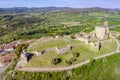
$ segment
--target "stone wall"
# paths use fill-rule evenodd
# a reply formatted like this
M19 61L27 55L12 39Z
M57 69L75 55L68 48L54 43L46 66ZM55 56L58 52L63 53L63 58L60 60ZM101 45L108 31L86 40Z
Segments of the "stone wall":
M80 37L78 37L77 40L81 40L79 41L86 43L84 44L89 44L89 39Z
M72 46L68 45L68 46L61 48L56 47L52 48L49 48L40 52L34 51L30 52L33 53L34 53L38 56L39 56L48 52L54 51L58 54L62 54L68 52L72 50Z
M27 62L27 58L25 54L21 53L21 58L19 62L18 62L16 66L19 67L17 66L22 67L26 65L28 61Z
M103 27L96 27L95 30L96 37L101 39L108 38L109 34L109 28Z
M68 45L69 46L63 48L59 48L55 51L59 54L61 54L66 53L72 50L72 46Z

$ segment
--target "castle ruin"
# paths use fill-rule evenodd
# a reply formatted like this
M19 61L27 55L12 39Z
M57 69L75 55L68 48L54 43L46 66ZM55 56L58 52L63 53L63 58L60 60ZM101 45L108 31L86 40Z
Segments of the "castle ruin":
M94 28L96 29L89 34L84 33L86 32L81 32L80 34L76 34L75 37L78 41L79 40L84 43L91 46L99 48L99 51L102 43L98 42L105 39L108 39L110 35L109 28L108 21L105 21L104 24L104 26L98 26Z
M104 24L104 26L99 26L95 28L95 36L100 39L108 39L109 37L109 26L108 28L109 24L108 26L108 21L105 21Z

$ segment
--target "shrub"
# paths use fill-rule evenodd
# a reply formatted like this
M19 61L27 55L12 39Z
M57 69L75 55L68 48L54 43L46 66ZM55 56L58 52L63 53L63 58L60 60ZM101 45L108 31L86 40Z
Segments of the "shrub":
M20 57L21 52L28 47L28 44L21 44L17 47L16 47L15 51L18 57Z
M70 61L66 61L66 64L71 65L73 63Z
M73 57L69 60L72 62L76 61L76 59L77 58Z
M60 58L54 58L53 60L52 58L52 62L55 66L56 65L62 61L62 59Z
M80 54L77 52L76 53L72 53L73 56L75 57L79 57Z
M75 36L73 35L70 36L72 37L70 38L75 39Z
M91 58L90 61L90 62L92 65L95 61L95 59Z

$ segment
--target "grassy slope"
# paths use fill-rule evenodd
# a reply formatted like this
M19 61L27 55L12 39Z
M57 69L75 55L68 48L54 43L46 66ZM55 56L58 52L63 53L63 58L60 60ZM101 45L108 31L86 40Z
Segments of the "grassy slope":
M76 64L85 60L90 59L93 57L105 54L106 53L114 51L116 48L116 43L114 41L110 40L105 41L103 44L103 46L100 52L98 52L96 48L91 47L79 42L80 41L69 40L71 41L67 40L67 41L63 39L64 40L58 40L56 41L52 40L45 43L46 42L40 43L42 42L37 42L30 44L29 48L28 49L29 51L36 50L40 51L46 49L46 48L55 47L56 45L60 47L65 46L67 46L67 44L75 43L79 44L78 43L81 45L75 46L74 45L73 50L68 53L62 54L63 55L59 55L55 52L52 52L46 53L41 56L38 56L34 55L33 57L26 66L31 67L52 67L63 66L67 66L67 63L66 65L65 61L70 59L72 56L73 58L72 53L75 52L79 52L80 54L80 55L77 59L77 61L72 64ZM62 62L59 64L57 66L52 64L52 59L58 57L62 58Z
M37 79L42 80L74 80L72 79L77 80L120 80L120 63L119 65L120 61L120 52L119 54L115 54L106 58L97 60L97 61L89 63L89 64L83 66L69 71L58 72L42 73L35 72L37 73L17 72L16 71L15 77L14 75L15 80L17 79L18 80L39 80ZM14 78L10 79L10 78L9 76L9 80L11 80Z
M117 27L112 30L119 32L120 32L120 26Z
M81 68L81 73L79 75L82 73L83 74L85 75L82 75L81 80L87 80L85 79L94 80L119 80L120 78L120 63L119 65L120 61L120 54L116 54L116 55L111 56L107 58L100 60L99 60L93 64L94 65L88 64L89 65L82 67L84 68ZM80 76L76 76L76 79L78 79L78 77ZM84 69L84 72L82 72L83 71Z
M60 47L67 46L69 44L73 44L80 43L80 41L78 41L70 39L51 39L53 40L45 41L46 42L37 41L29 45L31 46L28 47L28 51L35 51L33 50L41 51L48 48L56 47Z

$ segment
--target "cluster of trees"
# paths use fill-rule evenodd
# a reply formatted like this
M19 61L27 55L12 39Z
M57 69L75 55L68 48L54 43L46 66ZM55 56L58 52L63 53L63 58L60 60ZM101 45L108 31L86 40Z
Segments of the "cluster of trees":
M5 25L7 25L7 28L11 28L12 32L14 30L19 30L17 29L24 28L28 29L32 28L35 23L39 23L43 21L45 19L41 19L34 17L31 16L27 17L19 17L16 19L17 18L12 19L14 20L6 21Z
M74 53L72 53L73 58L72 56L67 62L66 60L66 64L70 65L78 59L76 58L80 56L80 53L76 52Z
M14 16L12 15L5 15L2 17L6 20L4 21L8 21L12 20Z
M62 61L62 59L60 58L53 58L52 61L53 64L56 65Z
M46 17L42 17L40 18L29 15L23 14L25 15L20 15L19 17L19 14L14 15L10 14L8 15L4 14L6 15L0 15L0 43L7 43L13 41L17 39L19 39L22 37L18 35L20 34L18 33L22 33L23 31L23 33L27 30L35 29L34 28L36 23L37 24L41 24L39 23L44 22L45 18ZM6 35L10 37L5 37Z
M100 23L96 25L101 25L105 19L101 17L103 16L90 16L89 14L90 12L94 12L99 13L99 12L108 13L112 11L100 8L90 8L92 9L87 8L85 9L72 9L55 12L54 11L52 12L47 13L43 12L34 14L29 13L15 14L0 14L0 43L5 43L10 42L17 39L23 39L40 38L42 36L52 36L61 35L61 36L65 35L74 34L81 31L82 30L86 28L90 28L84 31L86 32L91 32L94 28L95 24L98 23ZM63 27L64 25L60 23L60 22L64 21L75 21L80 22L81 25L79 26L74 26L65 28ZM3 37L6 36L6 35L12 37L10 38L8 37L6 38ZM21 8L18 8L18 10L20 10L21 12ZM23 10L26 10L26 8L23 8ZM65 13L63 14L58 14L60 13ZM2 27L5 25L7 27ZM39 10L38 7L37 10ZM32 9L33 11L35 10L33 9ZM15 8L16 9L17 11L17 8ZM73 17L74 15L74 19ZM111 22L113 22L112 20ZM72 38L74 38L73 36ZM114 13L114 10L113 11ZM54 17L55 16L57 17ZM119 20L118 21L119 23Z
M15 48L15 52L16 52L18 58L19 58L22 51L28 47L28 44L20 44L19 46Z
M72 56L67 62L66 60L66 64L70 65L78 59L76 58L80 56L80 53L76 52L74 53L72 53L73 58ZM60 63L61 61L62 63L62 58L53 58L52 61L53 64L56 65Z
M19 36L23 38L30 36L32 39L32 36L35 36L34 39L35 37L38 38L42 36L51 36L62 35L60 36L72 34L80 31L85 27L80 26L76 26L71 29L72 28L68 28L64 29L63 26L53 26L55 27L51 26L51 27L45 28L39 28L28 30L26 30L22 32L18 33L18 37ZM37 35L38 35L38 36L37 37Z

